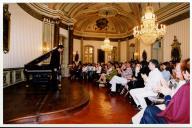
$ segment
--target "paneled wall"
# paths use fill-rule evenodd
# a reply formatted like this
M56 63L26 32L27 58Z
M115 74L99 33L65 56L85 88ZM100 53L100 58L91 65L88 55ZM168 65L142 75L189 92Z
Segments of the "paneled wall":
M174 36L176 36L178 40L181 44L181 49L182 59L185 59L190 57L190 20L189 18L184 20L183 20L174 24L167 26L167 32L165 36L164 37L164 41L163 58L164 61L168 61L171 60L171 45L173 42Z
M120 41L120 61L123 62L127 61L127 42L126 41L122 41L121 43Z
M88 45L90 45L94 47L94 63L97 63L97 50L100 49L101 49L101 45L103 45L103 41L99 41L89 40L83 40L82 43L83 41L83 46ZM73 51L75 54L77 50L78 52L81 60L81 40L77 39L74 39ZM112 45L116 47L118 47L118 42L111 42L111 46Z
M79 54L79 60L82 60L81 56L82 58L81 53L81 40L77 39L74 39L73 52L73 54L75 54L77 50Z
M3 68L8 68L23 67L24 65L25 64L34 59L42 54L41 50L42 46L42 22L34 18L21 9L18 5L14 3L15 4L9 4L9 10L11 14L10 35L10 50L7 54L3 54Z
M103 45L103 41L94 41L84 40L83 42L83 46L88 45L90 45L94 46L94 63L97 63L97 49L101 49L101 45ZM111 42L111 45L118 47L118 43L116 42Z
M60 32L60 35L64 36L65 40L64 38L64 46L63 57L63 61L62 70L63 68L62 72L62 76L66 77L69 76L68 64L69 62L68 63L69 58L68 60L69 55L68 50L69 50L68 41L69 40L68 37L68 30L66 30L62 28L60 28L59 32L60 30L59 34Z
M10 68L12 69L7 69L3 70L3 87L7 87L11 85L12 85L25 81L24 73L23 69L24 70L23 68Z

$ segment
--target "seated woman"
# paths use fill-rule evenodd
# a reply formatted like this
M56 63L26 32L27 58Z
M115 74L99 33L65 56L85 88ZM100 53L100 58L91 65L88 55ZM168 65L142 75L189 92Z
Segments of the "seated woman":
M116 75L112 77L112 78L109 82L111 85L111 94L112 94L116 92L116 85L119 84L123 85L125 87L127 84L132 78L132 70L129 63L126 63L122 65L121 69L118 70L118 74L121 74L121 77L120 77Z
M159 88L159 92L163 93L165 96L165 101L166 107L163 111L156 106L149 106L145 109L143 117L141 119L140 123L143 124L165 124L167 123L182 124L186 123L184 124L190 123L190 81L190 68L189 64L185 61L181 63L180 67L181 71L179 73L179 71L176 67L176 76L181 74L182 72L182 75L186 81L186 83L179 88L172 98L170 96L172 92L170 88L168 88L167 82L162 80L161 81L162 86Z
M135 69L135 71L133 75L132 81L128 83L129 89L130 90L136 88L140 88L144 87L144 82L141 76L141 72L142 74L141 69L141 64L139 63L137 63Z
M96 67L95 71L96 69L95 79L98 80L101 74L102 68L99 62L97 65L96 63L95 69Z
M138 62L137 61L135 68L134 67L132 78L130 82L128 82L128 86L124 88L123 89L121 92L122 95L125 91L126 90L128 90L126 94L123 96L127 96L129 92L129 90L136 88L140 88L144 87L144 81L141 76L141 72L142 74L141 69L141 64ZM131 95L129 98L131 99Z
M108 65L108 69L106 73L102 73L100 76L99 80L96 82L102 83L100 84L104 84L108 81L110 81L113 76L117 75L117 70L115 68L113 63L109 63Z

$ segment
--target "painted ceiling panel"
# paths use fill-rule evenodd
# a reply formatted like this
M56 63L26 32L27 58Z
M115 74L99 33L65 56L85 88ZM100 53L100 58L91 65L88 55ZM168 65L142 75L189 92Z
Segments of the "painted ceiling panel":
M49 9L59 10L63 12L63 14L72 19L74 19L74 34L78 34L82 33L82 35L89 34L89 32L96 35L101 35L102 33L105 37L106 29L102 30L98 29L96 23L96 21L102 18L106 18L108 22L107 27L107 33L115 36L116 35L121 35L119 34L125 35L130 33L135 26L140 24L141 22L141 17L143 14L144 10L148 3L130 3L126 2L128 3L45 3ZM151 3L154 9L154 13L163 8L166 8L170 3Z

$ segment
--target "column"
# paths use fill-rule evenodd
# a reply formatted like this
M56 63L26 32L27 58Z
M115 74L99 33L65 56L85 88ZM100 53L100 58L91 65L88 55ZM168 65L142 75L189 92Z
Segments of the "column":
M81 47L80 52L81 58L80 59L83 64L84 59L83 61L83 36L81 39L80 49Z
M62 69L63 73L62 71L62 77L69 77L70 76L69 71L69 66L68 68L69 61L68 63L69 59L69 38L66 38L64 41L64 45L63 58L63 71Z
M126 60L128 63L129 59L129 41L127 37L126 40L126 49L127 47L126 56Z
M59 25L60 21L58 20L55 21L54 34L54 45L52 46L57 47L59 44L59 35L60 33L59 32L60 28L59 30Z
M162 62L165 62L164 57L164 38L161 38L161 48L162 58Z
M137 48L138 52L138 60L141 61L140 56L141 52L140 51L140 43L138 39L137 38L138 50Z
M118 40L118 60L120 63L121 59L121 42L122 41Z
M68 45L69 43L68 47L69 45L69 64L72 64L73 60L73 26L72 25L68 27L69 31L69 40Z

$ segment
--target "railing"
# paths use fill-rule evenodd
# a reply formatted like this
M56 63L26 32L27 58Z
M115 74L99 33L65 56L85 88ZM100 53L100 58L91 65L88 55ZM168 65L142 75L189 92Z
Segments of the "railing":
M3 88L16 84L21 82L25 81L24 71L23 73L24 68L22 67L18 68L11 68L3 69Z

